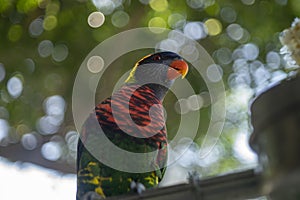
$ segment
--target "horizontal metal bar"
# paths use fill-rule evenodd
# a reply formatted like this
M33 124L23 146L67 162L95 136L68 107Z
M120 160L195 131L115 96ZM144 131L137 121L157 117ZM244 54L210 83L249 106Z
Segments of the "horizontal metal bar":
M256 173L254 169L228 174L216 177L209 178L197 181L187 184L182 184L166 187L151 189L147 190L139 195L127 195L115 197L107 198L109 200L164 200L206 200L237 200L260 197L263 194L260 194L261 174L260 173Z

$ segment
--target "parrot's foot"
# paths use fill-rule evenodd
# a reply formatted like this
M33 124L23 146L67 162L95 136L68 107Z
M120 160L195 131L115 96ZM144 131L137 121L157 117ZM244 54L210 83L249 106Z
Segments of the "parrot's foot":
M95 192L92 191L88 192L83 196L81 200L100 200L104 198L102 197L98 194Z
M145 187L142 183L138 182L132 181L130 185L131 190L139 194L140 194L147 189Z

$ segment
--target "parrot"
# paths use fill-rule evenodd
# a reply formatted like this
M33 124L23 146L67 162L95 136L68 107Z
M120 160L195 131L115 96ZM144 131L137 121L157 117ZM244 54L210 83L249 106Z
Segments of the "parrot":
M163 178L166 168L168 153L168 145L164 111L162 104L165 97L170 88L178 77L184 78L188 72L188 63L183 58L176 53L168 51L164 51L151 54L144 57L136 62L124 84L109 97L97 104L92 112L87 118L83 124L77 146L77 189L76 200L99 199L119 195L140 193L146 189L156 187ZM92 138L99 135L104 136L114 145L126 151L137 153L145 153L154 151L158 152L150 163L149 160L138 160L131 164L142 163L144 165L150 166L152 171L139 173L128 172L116 169L101 162L101 159L114 159L127 160L124 157L116 155L109 155L103 153L97 154L101 157L100 161L93 153L94 152L101 152L101 146ZM91 143L95 142L92 153L87 147L89 137ZM97 129L92 121L96 121L97 125L101 127L102 132Z

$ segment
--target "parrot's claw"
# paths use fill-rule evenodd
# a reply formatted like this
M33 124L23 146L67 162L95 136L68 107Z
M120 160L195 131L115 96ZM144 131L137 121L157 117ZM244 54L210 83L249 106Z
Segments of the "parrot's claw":
M140 194L147 189L145 187L142 183L138 182L132 181L130 185L131 190L139 194Z
M136 187L138 195L139 194L140 194L147 189L145 187L142 183L137 183L137 187Z
M83 196L81 200L99 200L103 199L100 195L95 192L91 191L89 192L88 192Z

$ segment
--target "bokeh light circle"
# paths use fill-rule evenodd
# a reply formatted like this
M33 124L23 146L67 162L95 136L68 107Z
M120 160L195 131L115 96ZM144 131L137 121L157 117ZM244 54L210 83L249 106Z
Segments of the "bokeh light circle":
M87 67L90 72L94 73L98 73L103 69L104 65L104 61L102 57L98 56L92 56L88 59L87 63Z
M130 17L126 12L122 11L117 11L112 15L111 19L112 23L115 27L121 28L125 26L129 23Z
M190 22L186 24L183 30L185 35L192 39L197 40L204 38L207 36L207 30L205 26L202 22Z
M222 25L220 21L216 19L212 18L207 20L206 20L204 24L206 25L208 32L209 35L214 36L215 36L221 33L222 31Z
M168 7L168 1L166 0L150 0L149 4L152 9L159 12L165 11Z
M148 27L149 27L151 31L155 33L155 32L160 33L162 31L164 31L163 27L164 29L167 25L166 21L163 18L159 17L155 17L151 19L150 19L148 23ZM154 29L151 29L152 28Z
M10 78L7 83L7 87L8 93L12 96L10 97L17 98L21 95L21 94L23 90L23 85L22 81L19 77L15 76L11 78Z
M41 152L44 158L51 161L56 161L61 157L62 153L61 145L57 142L55 141L51 141L44 144L43 145L41 149Z
M101 26L102 26L105 21L105 17L103 13L98 11L96 12L92 12L88 17L88 22L89 26L93 28L97 28Z
M0 82L3 81L6 75L6 71L4 66L1 62L0 65Z

